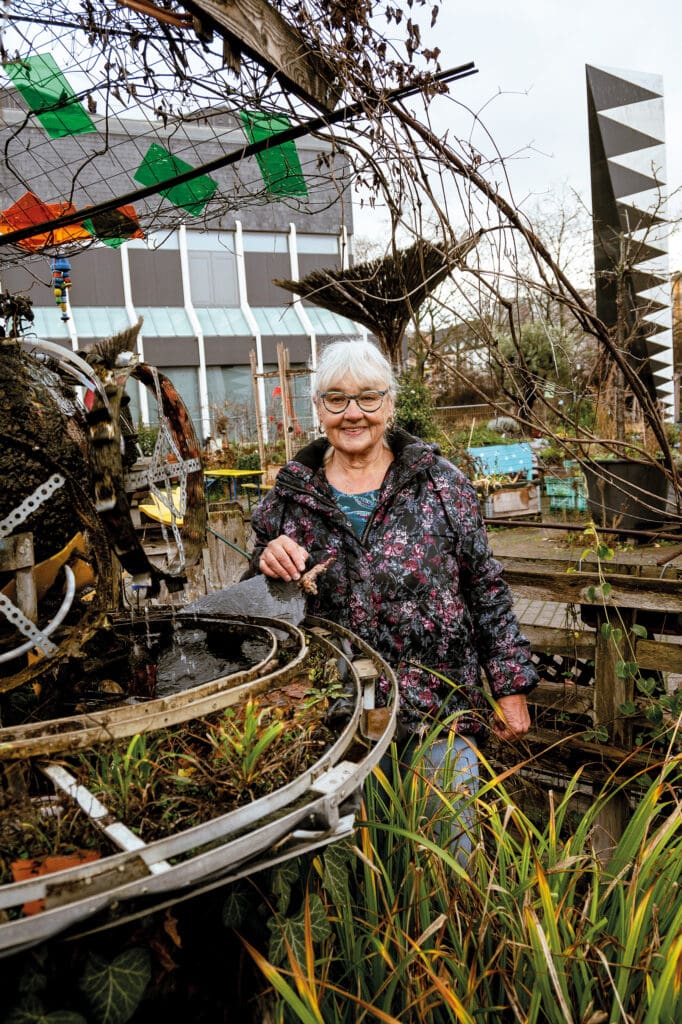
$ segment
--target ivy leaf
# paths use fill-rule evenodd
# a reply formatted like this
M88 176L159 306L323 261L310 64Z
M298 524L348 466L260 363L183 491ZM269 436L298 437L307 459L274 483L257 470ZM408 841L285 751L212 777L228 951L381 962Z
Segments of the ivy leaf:
M286 943L290 946L296 961L300 964L305 964L305 907L296 915L281 922L272 919L267 922L271 933L268 955L269 960L275 964L284 963L287 954ZM313 943L319 943L329 936L331 929L323 902L317 894L311 894L308 899L311 933Z
M646 638L648 634L647 629L643 625L639 624L633 624L631 627L631 632L636 636L642 638Z
M272 892L276 900L276 908L279 913L284 914L289 906L292 887L299 881L301 873L299 862L295 860L285 862L272 870L271 883Z
M53 1011L45 1014L41 1000L34 996L28 995L21 1000L3 1019L3 1024L87 1024L86 1019L79 1013L68 1011Z
M333 903L338 907L347 906L349 901L349 883L348 879L349 871L350 852L347 843L331 843L325 850L323 859L324 863L324 870L322 882L324 888L328 893Z
M236 885L231 887L229 892L223 903L222 912L222 923L227 928L239 929L242 925L253 913L253 903L248 894L245 888Z
M100 1024L124 1024L130 1019L140 1003L151 977L150 957L148 952L138 947L126 950L120 954L111 962L96 954L90 954L79 986Z
M47 977L45 971L45 945L32 952L32 956L29 962L23 971L19 984L19 992L23 995L27 996L31 995L35 996L47 989Z
M637 711L637 706L633 701L629 700L619 705L619 709L620 713L626 716L634 715Z

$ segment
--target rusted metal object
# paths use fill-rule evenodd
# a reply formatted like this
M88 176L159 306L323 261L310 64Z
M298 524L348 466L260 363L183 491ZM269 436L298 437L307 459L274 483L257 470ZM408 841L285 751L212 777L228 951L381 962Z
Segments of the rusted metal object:
M35 680L40 670L21 661L30 649L54 657L60 647L67 648L69 635L76 627L80 639L86 639L108 609L117 607L118 571L113 568L112 551L125 571L148 584L151 593L158 592L161 580L172 590L181 588L186 580L186 569L200 559L205 535L206 513L199 443L186 408L173 384L154 368L138 362L133 351L141 323L97 344L81 356L39 339L0 338L0 506L0 541L10 545L19 531L28 535L34 549L34 576L41 574L51 582L38 597L39 606L26 617L16 601L25 581L22 566L0 565L0 693ZM170 523L173 539L165 565L150 562L131 520L129 492L145 487L165 502L171 493L180 493L180 508L171 510ZM125 387L131 376L153 391L158 406L159 432L154 456L143 469L130 475L130 432L121 413ZM87 410L73 387L74 378L91 395ZM56 644L46 638L56 613L61 636ZM62 596L75 587L65 610ZM50 574L53 564L63 572ZM78 572L88 565L89 573Z

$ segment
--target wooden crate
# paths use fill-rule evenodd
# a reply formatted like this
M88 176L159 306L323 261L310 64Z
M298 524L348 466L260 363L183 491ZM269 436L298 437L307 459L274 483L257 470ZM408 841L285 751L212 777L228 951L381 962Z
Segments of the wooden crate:
M504 487L492 492L483 499L483 516L489 519L540 514L541 510L540 490L537 484L530 483Z

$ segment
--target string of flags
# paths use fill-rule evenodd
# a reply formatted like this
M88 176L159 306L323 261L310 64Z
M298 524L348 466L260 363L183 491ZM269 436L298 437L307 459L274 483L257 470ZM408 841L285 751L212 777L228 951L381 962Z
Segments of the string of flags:
M53 139L98 132L98 127L50 53L44 53L5 62L2 67L48 136ZM103 213L84 217L80 222L33 235L18 242L19 246L28 252L35 253L73 243L98 240L115 249L130 239L145 237L134 206L127 204ZM307 188L295 143L291 141L263 150L256 158L266 191L277 196L306 196ZM70 202L47 203L32 191L27 191L11 205L0 211L0 234L43 223L77 210ZM192 166L156 142L152 142L132 177L143 186L154 185L191 170ZM160 194L170 203L192 216L200 216L220 185L208 175L201 175L187 182L161 189ZM244 132L251 143L278 133L290 126L289 118L242 110L240 117ZM70 267L65 257L58 255L52 260L52 283L56 301L62 311L62 320L68 319L67 294L71 286Z

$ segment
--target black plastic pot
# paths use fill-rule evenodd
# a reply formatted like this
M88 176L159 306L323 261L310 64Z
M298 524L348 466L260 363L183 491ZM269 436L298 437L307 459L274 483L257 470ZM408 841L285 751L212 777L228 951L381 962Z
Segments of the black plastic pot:
M668 481L661 464L637 462L626 459L588 460L583 466L588 492L588 507L595 523L603 527L622 530L639 529L659 526L670 517L667 497L668 493Z

